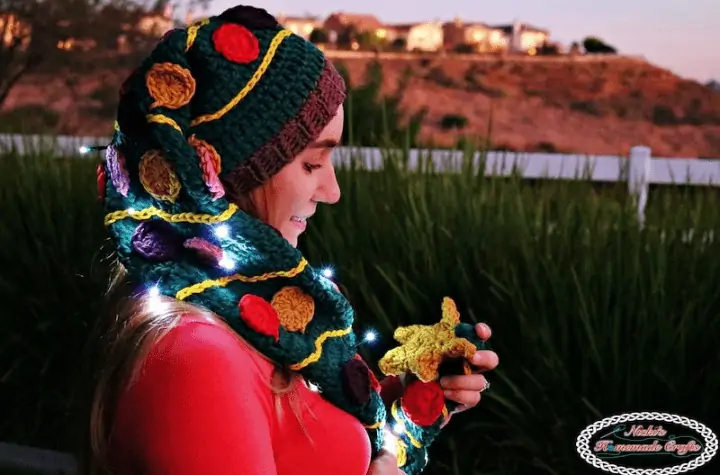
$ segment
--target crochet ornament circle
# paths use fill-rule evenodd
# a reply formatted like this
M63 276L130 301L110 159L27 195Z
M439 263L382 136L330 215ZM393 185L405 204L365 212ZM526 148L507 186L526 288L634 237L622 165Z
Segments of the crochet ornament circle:
M171 224L161 220L154 219L140 223L134 231L131 239L131 243L134 251L148 260L160 262L173 260L177 258L182 248L182 238L176 233L174 228Z
M217 200L225 195L225 189L220 180L219 175L221 171L221 158L218 152L212 145L205 141L200 139L194 135L187 141L195 150L199 160L203 175L203 181L212 195L213 200Z
M432 381L427 383L417 380L409 384L406 389L402 399L402 407L406 414L415 424L425 427L430 426L435 423L442 414L445 405L444 394L442 389L438 382Z
M178 178L171 166L164 158L161 151L157 150L150 150L143 155L139 165L139 170L140 180L146 191L156 199L165 201L174 202L179 195L181 186Z
M146 75L146 84L149 94L155 101L150 108L163 107L171 109L178 109L188 104L195 93L196 87L196 82L189 70L175 64L167 62L153 65Z
M108 170L113 187L123 196L127 198L130 185L130 179L128 174L124 156L122 153L117 150L115 146L111 145L106 150L106 161Z
M250 63L259 57L259 44L257 39L248 29L241 25L237 24L224 24L215 31L213 35L213 42L216 50L228 60L240 64Z
M259 333L273 338L275 342L279 341L280 320L276 312L269 302L261 297L251 294L245 294L240 300L238 306L240 315L248 326Z
M303 332L312 319L315 312L315 304L312 296L305 293L299 287L289 286L283 288L274 295L271 304L276 311L283 327L289 331L298 332Z
M199 237L194 237L187 240L183 243L183 247L193 251L198 258L204 263L212 265L217 265L222 261L223 255L222 249L218 246L206 240Z

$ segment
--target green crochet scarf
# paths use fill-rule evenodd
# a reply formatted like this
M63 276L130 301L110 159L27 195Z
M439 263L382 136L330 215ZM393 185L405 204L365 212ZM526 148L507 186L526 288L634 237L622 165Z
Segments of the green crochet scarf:
M444 372L457 372L458 367L441 370L439 364L454 358L463 361L482 346L470 325L461 323L451 301L444 302L442 322L432 327L399 328L395 338L406 344L392 350L380 364L386 374L413 372L420 378L405 388L403 399L394 403L388 414L379 393L379 383L357 352L358 341L353 331L354 314L351 305L324 274L313 266L274 229L241 210L233 203L277 173L319 135L345 99L345 82L317 47L280 26L274 17L263 10L239 5L221 14L168 33L122 86L114 136L98 169L98 189L105 208L105 221L120 261L144 292L161 294L207 308L223 318L261 353L297 372L319 387L324 398L357 418L367 429L375 457L384 445L388 425L395 430L399 464L408 475L419 473L427 462L427 449L455 404L444 399L436 379Z

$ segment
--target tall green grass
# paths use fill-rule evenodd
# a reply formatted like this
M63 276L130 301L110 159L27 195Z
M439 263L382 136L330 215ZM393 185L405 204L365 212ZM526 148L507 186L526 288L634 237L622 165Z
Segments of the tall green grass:
M428 169L409 173L402 158L387 160L383 171L369 171L356 166L337 169L344 196L336 206L321 206L301 246L313 264L333 265L356 308L360 327L372 327L384 335L377 345L363 347L367 357L378 359L392 344L392 329L400 324L433 322L439 318L442 296L455 297L464 320L488 322L493 330L492 346L500 355L500 367L488 376L493 385L478 408L456 417L434 448L428 474L521 473L562 474L591 473L575 452L574 441L579 431L595 420L620 412L653 410L680 413L720 429L717 396L720 392L720 298L716 289L720 278L720 243L702 237L720 229L720 214L713 191L663 188L652 193L645 228L638 227L633 203L622 184L600 187L584 182L526 182L516 177L484 178L472 173L440 174ZM68 385L80 362L80 348L95 317L107 274L101 211L95 203L95 164L88 160L65 160L47 156L16 157L10 154L0 157L0 299L0 406L6 414L0 420L0 440L60 449L68 448L65 413L72 396Z

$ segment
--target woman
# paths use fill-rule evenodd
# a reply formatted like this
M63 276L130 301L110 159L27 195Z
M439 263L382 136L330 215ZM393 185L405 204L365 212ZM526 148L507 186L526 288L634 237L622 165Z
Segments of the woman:
M342 136L345 83L318 48L281 27L266 11L240 5L220 15L167 34L122 87L115 135L98 174L99 191L107 212L105 219L120 264L110 292L108 315L98 326L98 370L94 386L85 469L94 474L196 475L400 474L394 454L377 450L383 443L386 404L402 394L402 379L389 377L377 384L356 352L352 308L334 284L310 266L295 247L318 203L334 204L341 196L329 155ZM481 374L445 378L442 382L448 397L472 408L487 384ZM478 352L472 362L482 371L498 365L493 352ZM477 325L478 336L485 340L491 336L487 325Z

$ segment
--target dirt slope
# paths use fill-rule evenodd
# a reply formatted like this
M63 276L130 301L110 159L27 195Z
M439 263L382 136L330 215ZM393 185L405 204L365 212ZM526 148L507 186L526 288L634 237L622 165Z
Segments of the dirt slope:
M665 70L633 58L590 59L586 57L570 58L489 58L472 60L446 57L427 59L408 55L408 59L382 58L385 92L393 91L404 72L410 68L411 80L403 95L403 108L409 113L425 106L429 111L421 131L421 138L448 145L454 144L460 135L486 136L492 111L491 141L494 149L570 152L597 154L624 154L634 145L650 145L654 156L720 158L720 94L699 83L682 79ZM107 71L69 80L61 74L50 77L29 77L12 92L4 110L35 103L61 113L58 132L80 135L106 135L111 128L116 91L126 72ZM348 70L353 84L362 84L367 66L373 58L333 58ZM463 130L447 131L440 126L441 119L449 113L467 118L468 124Z
M561 58L489 59L472 61L444 58L430 60L383 60L384 84L390 92L407 67L413 71L409 87L405 91L403 104L409 112L425 106L429 111L421 136L452 144L460 133L486 135L492 110L491 141L499 148L518 150L552 150L599 154L626 153L632 145L650 145L655 156L678 157L720 157L720 95L699 83L682 79L669 72L639 60L626 58L599 60ZM371 59L337 59L347 68L354 84L363 82L364 73ZM469 126L458 132L446 132L438 124L445 114L456 114L468 118Z

